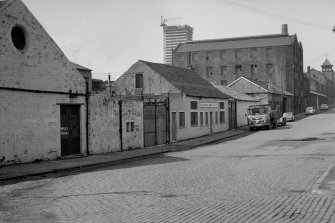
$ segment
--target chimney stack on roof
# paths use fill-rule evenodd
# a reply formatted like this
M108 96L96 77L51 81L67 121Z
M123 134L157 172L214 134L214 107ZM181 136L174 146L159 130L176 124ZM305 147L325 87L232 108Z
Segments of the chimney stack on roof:
M284 34L288 35L288 28L287 24L282 24L282 29L281 34Z

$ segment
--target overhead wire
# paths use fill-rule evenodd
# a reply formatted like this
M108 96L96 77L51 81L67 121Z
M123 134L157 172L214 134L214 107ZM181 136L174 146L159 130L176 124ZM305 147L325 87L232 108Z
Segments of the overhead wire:
M242 4L228 0L215 0L216 2L223 3L227 3L232 6L244 9L250 11L267 16L277 18L291 21L297 23L310 26L321 29L327 30L331 30L332 28L332 26L330 26L313 22L290 17L267 11L262 10L258 9Z

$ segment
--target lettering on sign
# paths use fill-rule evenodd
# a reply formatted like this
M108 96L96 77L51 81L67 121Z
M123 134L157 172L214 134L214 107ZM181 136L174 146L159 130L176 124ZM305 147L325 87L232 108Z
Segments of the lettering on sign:
M61 127L61 135L69 135L68 128L69 127Z
M218 107L218 103L199 103L199 107L202 108L206 108L204 107L209 108L214 108Z

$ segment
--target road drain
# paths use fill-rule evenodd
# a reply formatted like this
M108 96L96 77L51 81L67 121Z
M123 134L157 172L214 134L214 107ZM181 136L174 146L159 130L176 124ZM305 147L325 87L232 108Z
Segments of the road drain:
M324 140L324 139L316 137L308 137L310 138L295 139L290 139L278 140L281 141L311 141Z

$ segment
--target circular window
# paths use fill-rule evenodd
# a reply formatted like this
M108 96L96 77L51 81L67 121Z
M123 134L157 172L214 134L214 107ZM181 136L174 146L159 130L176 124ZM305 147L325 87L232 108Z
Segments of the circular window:
M11 33L12 41L15 47L19 50L23 50L25 48L26 44L26 39L24 30L20 27L18 26L16 26L12 29Z

